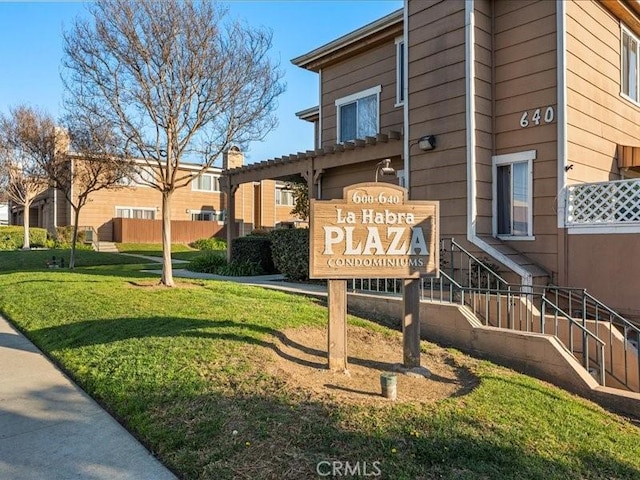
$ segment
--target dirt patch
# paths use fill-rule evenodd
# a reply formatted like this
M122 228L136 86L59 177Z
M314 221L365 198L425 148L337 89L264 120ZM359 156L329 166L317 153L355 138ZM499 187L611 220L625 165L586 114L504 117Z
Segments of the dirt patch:
M273 352L274 362L270 366L270 373L282 378L290 388L299 388L308 392L310 396L318 400L360 403L379 403L391 401L381 396L380 373L397 371L397 402L430 402L467 393L478 384L478 379L465 368L458 366L452 354L440 347L424 343L420 364L431 372L431 377L415 377L402 373L402 335L396 331L388 334L354 326L348 326L348 373L330 372L327 368L327 330L315 328L301 328L284 330L277 340Z

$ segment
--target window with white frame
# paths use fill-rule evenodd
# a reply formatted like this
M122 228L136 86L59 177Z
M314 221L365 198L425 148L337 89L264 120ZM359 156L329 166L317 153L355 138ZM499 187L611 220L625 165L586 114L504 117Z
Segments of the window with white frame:
M337 136L340 143L354 140L358 138L362 139L366 136L375 136L379 130L379 97L381 90L381 86L377 86L361 92L341 98L335 101L337 112Z
M127 176L122 177L118 180L118 184L125 186L139 186L148 187L155 183L155 177L152 170L148 167L141 167L136 169L136 171L131 173Z
M276 190L276 205L281 206L294 206L295 202L293 191L288 189L278 188Z
M134 207L116 207L116 217L121 218L129 218L140 219L155 220L156 208Z
M396 48L396 106L400 106L404 104L404 89L406 78L405 65L404 58L405 60L404 37L398 37L395 42Z
M536 150L496 156L492 157L493 175L493 230L494 236L515 239L533 238L532 178L533 174L533 161L536 157Z
M222 221L222 212L217 212L214 210L190 210L191 218L192 221Z
M637 37L624 27L622 27L621 36L621 93L628 98L636 103L640 102L638 89L639 67L638 63L639 51L639 41Z
M220 191L219 184L219 177L211 174L204 174L193 178L192 183L192 190L197 191L216 192Z

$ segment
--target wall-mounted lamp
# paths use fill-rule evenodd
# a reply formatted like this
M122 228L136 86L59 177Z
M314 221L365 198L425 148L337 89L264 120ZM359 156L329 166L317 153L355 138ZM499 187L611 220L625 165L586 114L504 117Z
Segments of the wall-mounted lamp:
M433 135L427 135L422 137L421 137L418 142L419 148L424 151L433 150L436 146L436 137Z
M375 182L378 182L378 175L381 174L382 176L389 175L395 175L395 169L390 166L391 159L387 158L379 162L376 166L375 178Z
M191 209L186 209L186 213L189 214L191 213Z

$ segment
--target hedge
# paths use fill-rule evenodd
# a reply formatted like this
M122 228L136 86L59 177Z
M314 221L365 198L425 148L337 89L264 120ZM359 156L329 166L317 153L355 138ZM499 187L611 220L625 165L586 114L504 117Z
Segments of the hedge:
M0 228L0 250L13 250L21 248L24 241L24 226L4 226ZM47 230L42 228L29 227L30 245L32 247L43 247L46 245L47 235Z
M193 248L200 250L209 251L226 250L226 241L219 238L214 237L212 238L205 238L199 239L189 244Z
M56 227L56 237L52 248L61 249L70 249L71 247L73 236L73 226ZM86 232L83 230L79 230L76 245L76 250L92 250L93 248L91 244L85 243Z
M233 239L231 245L231 262L237 264L242 264L249 263L257 265L264 274L276 273L272 257L271 248L271 241L269 236L257 235L250 235Z
M271 240L271 246L273 261L277 270L291 280L299 281L308 279L309 271L309 229L304 228L296 228L292 229L278 229L271 232L269 236Z

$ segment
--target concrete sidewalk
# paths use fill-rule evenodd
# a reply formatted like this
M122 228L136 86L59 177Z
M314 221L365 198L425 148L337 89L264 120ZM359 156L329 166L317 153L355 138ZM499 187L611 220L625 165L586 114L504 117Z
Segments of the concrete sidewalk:
M214 274L195 272L184 269L173 269L173 276L177 278L200 279L205 279L226 281L267 288L271 289L317 297L327 297L327 287L323 284L298 283L286 281L284 276L280 274L252 276L223 276ZM144 272L151 273L158 275L162 275L162 270L143 270Z
M62 373L26 338L0 317L0 480L65 479L116 480L120 479L151 480L176 479L174 475L161 464L124 428L94 401Z

